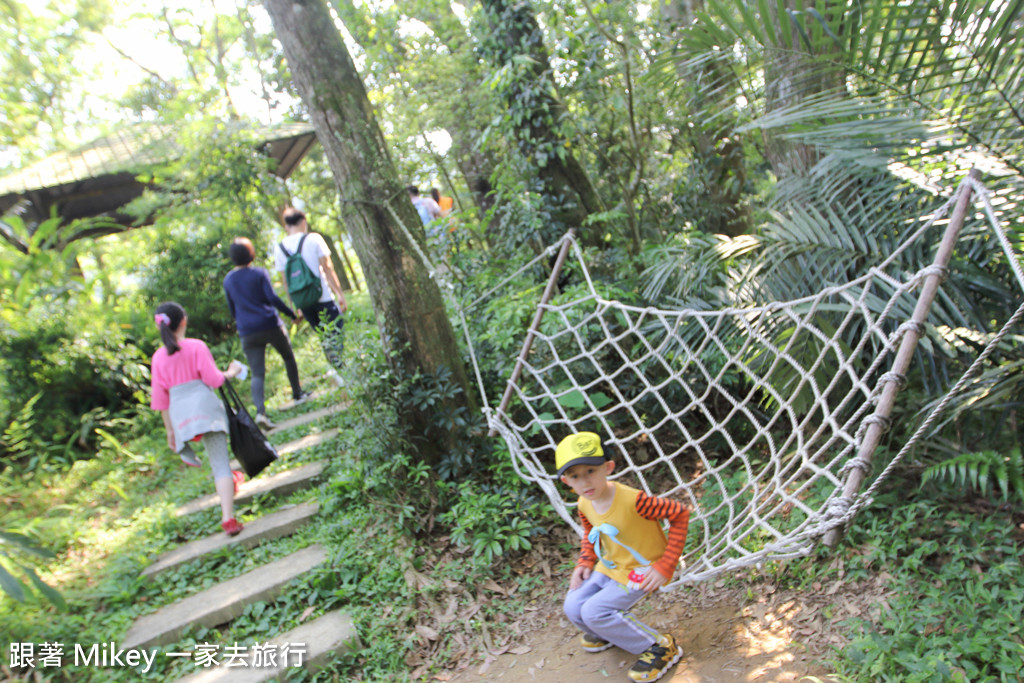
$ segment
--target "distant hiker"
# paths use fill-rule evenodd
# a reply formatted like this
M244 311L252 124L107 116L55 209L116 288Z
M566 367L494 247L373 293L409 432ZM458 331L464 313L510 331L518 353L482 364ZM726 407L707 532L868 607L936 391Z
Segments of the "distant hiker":
M413 185L409 185L407 189L412 203L416 209L424 226L429 226L432 221L442 216L441 209L437 202L430 198L422 197L417 186Z
M229 466L228 425L223 401L212 391L224 383L225 379L236 377L245 367L234 360L222 373L216 366L209 348L200 340L185 337L188 318L182 306L174 302L165 302L158 306L154 316L163 345L151 358L151 408L160 411L167 433L167 443L186 465L198 467L200 462L189 442L201 439L212 470L222 513L221 527L231 536L241 533L243 526L234 518L233 503L235 490L242 477L241 472L233 473Z
M453 197L441 195L439 189L435 187L431 187L430 193L433 200L438 204L442 216L448 216L452 210L454 202Z
M255 256L254 246L248 238L238 236L229 247L229 256L235 267L223 279L223 287L230 312L235 320L243 352L252 371L250 390L256 410L255 422L266 430L276 427L266 415L265 398L266 346L271 345L283 359L295 406L309 399L310 394L301 390L298 369L285 327L278 314L278 310L293 319L297 318L295 312L274 292L268 271L264 268L252 266Z
M581 646L587 652L600 652L614 646L640 656L628 673L630 680L647 682L659 679L682 655L672 635L658 631L639 622L629 611L641 598L671 581L684 546L688 528L689 510L677 501L651 496L641 491L607 479L614 469L614 462L605 455L598 434L582 432L565 437L557 446L555 456L557 476L578 495L578 511L584 531L580 553L564 603L565 615L582 631ZM659 520L669 520L669 530L667 540Z
M347 302L331 260L330 252L322 236L308 231L308 224L305 214L296 208L288 206L282 213L283 222L288 234L275 248L275 269L282 274L292 300L320 336L322 349L331 365L336 369L340 369L342 362L343 341L342 332L344 321L342 315L347 309ZM333 378L336 383L341 383L335 371Z

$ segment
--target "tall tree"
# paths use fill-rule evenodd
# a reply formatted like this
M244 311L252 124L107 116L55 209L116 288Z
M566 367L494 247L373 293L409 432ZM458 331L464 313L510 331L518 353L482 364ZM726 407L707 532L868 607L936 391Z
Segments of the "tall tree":
M482 219L493 204L490 181L495 169L494 159L481 148L482 132L499 110L500 102L486 83L487 72L480 64L466 26L454 13L447 0L427 0L402 6L372 7L363 3L358 6L351 0L330 0L346 28L365 53L367 77L383 85L379 106L386 108L397 133L420 138L419 143L430 148L433 161L463 210L468 202L448 173L447 164L455 163ZM445 159L435 152L422 132L441 128L449 134L452 143ZM414 37L404 37L399 27L420 21L429 31L421 31ZM451 97L457 91L460 97Z
M733 57L727 52L707 51L695 60L673 61L681 88L689 94L688 107L692 112L691 127L683 131L694 153L694 165L698 171L711 208L700 226L707 233L735 236L751 232L752 226L751 216L743 201L747 173L743 147L743 135L736 130L736 116L729 116L731 102L741 90L736 74L729 62ZM696 20L698 12L704 12L704 0L665 0L661 5L661 21L670 45L677 45L680 34Z
M81 118L84 89L73 86L85 76L83 62L75 59L96 33L102 30L110 20L111 9L108 0L78 0L66 3L46 2L30 3L19 0L3 0L0 4L0 92L4 114L0 119L0 168L41 157L71 141L65 129Z
M382 339L393 370L400 376L436 375L448 368L463 392L449 400L465 405L470 399L468 380L439 288L416 254L423 245L424 235L419 219L400 182L361 80L324 0L264 0L291 70L292 76L324 149L342 197L349 203L346 221L366 277ZM430 434L431 415L408 402L403 405L403 419L411 436ZM453 438L447 431L435 439L417 441L420 456L428 462L437 462L450 446L442 437Z
M522 158L535 174L551 218L551 234L543 237L549 239L570 228L582 229L581 236L586 243L597 244L602 242L600 231L584 228L588 217L604 211L603 203L586 171L578 159L572 141L563 134L563 127L569 114L558 93L544 38L530 3L524 0L481 0L487 33L482 48L499 71L495 80L499 83L509 109L508 119Z

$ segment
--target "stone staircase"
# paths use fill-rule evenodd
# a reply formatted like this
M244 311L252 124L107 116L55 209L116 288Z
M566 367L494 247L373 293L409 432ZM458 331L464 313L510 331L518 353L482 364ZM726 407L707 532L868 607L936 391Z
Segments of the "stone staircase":
M252 603L273 601L287 586L328 561L327 549L315 544L238 575L136 619L118 645L127 649L157 648L157 656L189 656L192 652L172 652L162 646L174 644L192 628L215 628L232 622ZM316 669L327 663L333 655L361 647L352 620L336 610L281 634L267 634L252 646L221 643L213 659L202 664L196 657L196 671L178 680L184 683L204 683L218 681L249 683L277 680L293 668ZM316 517L320 505L313 499L302 503L283 506L271 513L245 523L243 532L232 538L221 532L179 546L153 560L141 575L150 578L229 548L234 552L242 552L266 542L291 535ZM244 482L236 492L235 503L244 503L258 496L267 501L309 488L323 473L326 462L310 462ZM334 439L339 430L328 429L276 446L281 460L311 446ZM283 431L305 425L345 409L342 404L308 412L281 422L267 434L272 438ZM178 507L174 514L179 517L218 507L217 494L209 494ZM216 632L211 632L204 638L216 646Z

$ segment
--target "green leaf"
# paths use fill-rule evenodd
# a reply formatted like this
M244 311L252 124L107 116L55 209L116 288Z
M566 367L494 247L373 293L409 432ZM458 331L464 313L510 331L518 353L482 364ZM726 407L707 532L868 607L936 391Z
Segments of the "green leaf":
M23 535L4 531L0 531L0 542L6 543L15 547L24 552L32 554L45 559L51 559L55 557L54 553L33 543L31 539Z
M25 573L27 574L38 591L43 595L54 605L61 609L66 609L67 605L61 593L41 580L32 568L24 568Z
M20 602L24 601L25 592L22 583L11 574L4 566L0 566L0 587L9 595L16 600Z

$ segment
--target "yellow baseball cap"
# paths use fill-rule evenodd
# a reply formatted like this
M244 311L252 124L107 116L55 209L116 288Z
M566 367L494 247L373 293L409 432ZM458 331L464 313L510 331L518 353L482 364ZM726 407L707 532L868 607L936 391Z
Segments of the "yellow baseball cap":
M555 456L557 475L561 476L566 469L579 464L601 464L607 460L604 454L599 436L592 432L582 432L565 437L557 446Z

